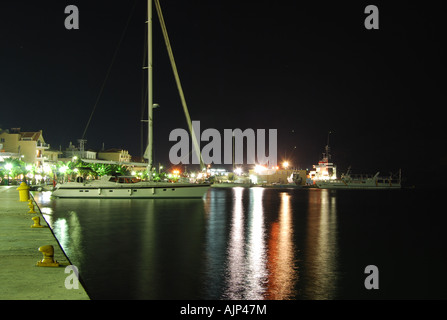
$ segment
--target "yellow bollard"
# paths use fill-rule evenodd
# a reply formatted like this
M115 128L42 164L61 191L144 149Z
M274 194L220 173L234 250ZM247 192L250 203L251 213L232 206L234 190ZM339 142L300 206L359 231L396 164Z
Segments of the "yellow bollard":
M49 267L59 267L59 263L53 259L54 257L54 249L52 245L47 245L43 246L38 249L43 255L43 259L37 262L36 266Z
M30 189L28 185L24 182L23 181L17 189L19 192L19 197L21 202L24 202L29 200L29 189Z
M29 206L30 210L28 213L36 213L34 209L34 205L31 199L27 201L29 201L28 208Z
M36 216L37 217L33 217L32 219L34 222L33 226L32 224L31 227L32 228L42 228L45 226L40 225L40 217Z

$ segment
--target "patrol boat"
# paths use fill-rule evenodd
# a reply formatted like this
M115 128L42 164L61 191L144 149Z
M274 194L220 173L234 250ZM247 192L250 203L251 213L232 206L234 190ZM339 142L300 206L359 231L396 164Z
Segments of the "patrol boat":
M318 163L318 165L313 166L315 170L309 172L310 179L315 186L315 187L323 189L401 189L401 171L396 175L391 174L388 176L379 176L380 172L378 172L374 175L362 174L351 174L351 168L349 167L346 173L341 175L340 179L337 178L336 167L330 160L331 159L329 143L329 136L331 133L329 130L327 144L322 158Z
M359 174L353 175L350 172L350 167L346 174L342 175L340 179L324 180L320 180L316 181L316 187L323 189L401 189L401 169L397 176L392 174L388 176L379 176L380 172L378 172L374 175Z

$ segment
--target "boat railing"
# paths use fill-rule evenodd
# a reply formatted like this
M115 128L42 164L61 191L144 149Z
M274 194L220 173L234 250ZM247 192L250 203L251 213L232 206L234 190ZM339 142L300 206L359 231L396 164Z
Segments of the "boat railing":
M342 173L341 180L387 180L387 181L392 180L399 180L399 178L397 178L391 175L389 176L379 176L379 173L374 174L376 175L368 174L357 174L343 175Z

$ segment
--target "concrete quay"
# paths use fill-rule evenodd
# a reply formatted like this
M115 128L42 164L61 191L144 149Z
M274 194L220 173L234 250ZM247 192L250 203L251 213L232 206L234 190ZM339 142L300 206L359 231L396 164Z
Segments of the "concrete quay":
M34 201L34 213L29 213L28 201L19 201L19 192L16 186L0 186L0 300L90 300L88 295L80 282L78 288L72 288L74 273L68 269L66 274L65 269L70 263ZM37 262L43 259L43 254L38 249L49 244L54 247L54 260L60 263L60 267L48 267L36 266ZM40 217L40 224L44 228L30 228L34 224L33 217ZM66 288L66 279L68 284Z

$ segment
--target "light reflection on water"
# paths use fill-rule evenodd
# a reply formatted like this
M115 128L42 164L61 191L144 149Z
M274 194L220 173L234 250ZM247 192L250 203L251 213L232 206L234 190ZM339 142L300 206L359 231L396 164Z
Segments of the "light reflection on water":
M309 203L307 215L307 233L306 246L303 251L304 251L303 263L306 269L306 282L310 284L303 289L303 294L310 299L334 299L336 294L338 275L338 256L336 202L335 194L324 188L323 190L311 190L309 193Z
M264 222L262 197L264 189L260 188L253 188L249 189L249 201L248 212L244 212L243 197L244 188L233 188L233 207L229 243L227 253L227 268L226 272L227 278L227 286L223 296L224 299L247 299L254 300L263 298L266 287L267 279L267 254L265 246Z
M90 295L95 299L268 299L276 300L291 299L329 299L335 296L338 262L336 199L326 190L278 190L258 188L211 189L203 200L126 200L110 199L106 200L48 199L48 194L36 192L36 198L45 217L72 263L78 266Z
M243 290L245 289L244 281L245 277L245 254L244 245L245 241L244 236L244 216L242 200L243 188L234 188L233 193L234 201L231 220L231 225L227 255L227 270L225 271L227 280L227 288L224 294L224 299L242 299L244 294Z
M280 300L291 299L296 295L293 291L293 283L299 280L298 275L296 254L293 239L293 232L292 218L291 195L285 192L280 193L281 202L278 221L272 222L269 240L268 250L269 254L268 265L268 269L270 270L266 298L273 300Z

